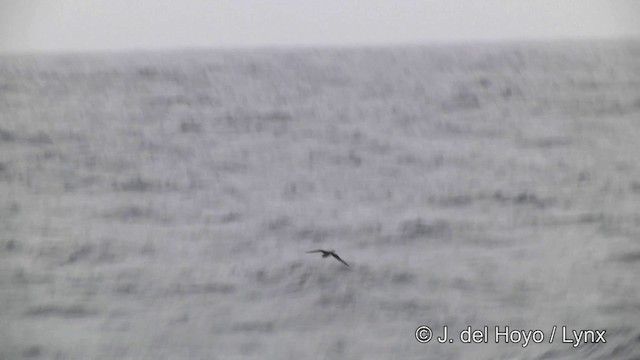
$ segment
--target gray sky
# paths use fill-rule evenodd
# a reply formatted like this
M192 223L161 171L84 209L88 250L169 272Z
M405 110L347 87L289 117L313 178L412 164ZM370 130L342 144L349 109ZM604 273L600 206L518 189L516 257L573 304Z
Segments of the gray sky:
M445 42L454 41L541 39L640 36L640 1L634 0L356 0L52 0L0 0L0 51L98 50L149 49L184 47L232 47L310 45L358 45Z

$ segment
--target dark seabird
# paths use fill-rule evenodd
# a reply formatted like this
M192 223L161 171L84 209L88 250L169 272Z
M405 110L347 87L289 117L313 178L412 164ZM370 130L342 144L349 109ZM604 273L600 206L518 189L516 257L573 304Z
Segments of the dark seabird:
M318 249L319 250L307 251L307 253L322 253L322 257L325 258L329 256L332 256L339 261L345 265L349 267L349 265L335 253L335 250L331 250L329 251Z

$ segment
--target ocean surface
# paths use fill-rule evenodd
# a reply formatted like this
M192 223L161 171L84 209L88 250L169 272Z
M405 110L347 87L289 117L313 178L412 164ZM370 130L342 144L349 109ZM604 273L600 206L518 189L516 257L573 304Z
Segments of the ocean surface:
M274 49L58 55L2 55L0 61L0 359L463 359L640 359L640 40L374 48ZM350 266L305 251L333 248ZM427 344L416 340L416 329L429 326L434 336ZM460 334L481 330L478 344L462 342ZM437 342L446 325L451 341ZM577 343L572 330L591 341Z

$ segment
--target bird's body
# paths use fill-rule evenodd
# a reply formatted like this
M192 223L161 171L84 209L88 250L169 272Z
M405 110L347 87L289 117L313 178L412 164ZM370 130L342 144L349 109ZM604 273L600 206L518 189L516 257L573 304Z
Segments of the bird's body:
M328 250L317 249L319 250L307 251L307 253L322 253L322 257L325 258L329 256L331 256L342 263L348 267L350 267L348 264L335 253L335 250L331 250L327 251Z

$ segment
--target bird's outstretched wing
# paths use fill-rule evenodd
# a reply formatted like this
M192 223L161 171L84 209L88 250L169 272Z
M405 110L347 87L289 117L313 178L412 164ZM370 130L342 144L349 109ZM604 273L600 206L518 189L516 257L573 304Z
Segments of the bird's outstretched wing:
M347 263L336 254L334 253L330 254L339 261L348 267L350 267L348 263Z
M305 253L316 253L325 252L324 250L318 249L319 250L308 251Z

